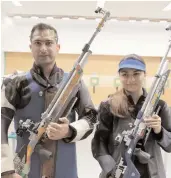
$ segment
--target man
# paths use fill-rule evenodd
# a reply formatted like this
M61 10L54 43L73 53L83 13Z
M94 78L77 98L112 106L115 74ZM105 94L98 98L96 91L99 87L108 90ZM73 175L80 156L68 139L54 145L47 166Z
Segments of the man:
M13 117L16 130L19 126L19 121L21 118L24 122L28 118L35 122L40 122L41 113L45 111L49 104L49 96L54 96L65 76L64 71L56 66L55 59L60 49L60 45L58 43L58 38L57 31L50 25L39 23L33 27L30 37L30 47L34 60L33 68L28 72L10 77L5 80L1 93L2 93L1 114L1 123L2 127L1 136L2 141L1 145L2 153L2 177L19 178L21 177L14 171L13 159L10 153L10 149L8 145L7 131ZM73 109L68 118L60 118L61 124L51 123L46 130L50 141L46 145L46 149L49 145L51 151L55 153L50 161L49 160L42 163L39 153L34 152L32 156L31 166L31 170L29 173L29 178L51 177L56 178L77 178L76 155L75 142L86 138L93 131L94 125L96 122L96 112L87 89L82 81L79 84L79 90L77 94L78 99ZM23 145L28 143L29 134L24 132L23 137L17 136L17 145L16 152L18 152ZM75 111L77 112L79 117L77 121L75 119Z

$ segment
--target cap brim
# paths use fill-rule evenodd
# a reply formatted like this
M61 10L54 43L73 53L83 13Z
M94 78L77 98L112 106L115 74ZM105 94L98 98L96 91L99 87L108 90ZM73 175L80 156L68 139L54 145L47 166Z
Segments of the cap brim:
M120 66L119 69L120 70L126 68L135 69L143 71L145 71L145 68L143 66L135 65L130 64L132 65L126 64L124 64Z

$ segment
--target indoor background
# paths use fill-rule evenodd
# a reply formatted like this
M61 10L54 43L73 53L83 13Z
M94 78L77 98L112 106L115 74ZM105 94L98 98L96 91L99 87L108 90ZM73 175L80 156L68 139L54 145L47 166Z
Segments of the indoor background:
M93 13L98 4L111 12L111 16L93 42L91 46L92 54L88 59L87 63L84 69L84 74L83 78L89 90L93 101L97 108L100 102L106 99L108 95L121 88L117 72L117 67L120 60L123 56L132 53L140 55L145 59L147 67L147 77L144 86L149 90L162 58L165 54L167 49L169 40L171 37L171 33L165 30L168 24L171 24L171 3L168 1L115 1L66 1L38 1L32 2L20 1L10 1L1 3L2 13L1 35L2 37L1 76L12 73L16 69L22 71L27 71L32 67L33 61L29 47L29 38L32 27L37 23L42 22L50 24L56 28L58 32L61 48L56 60L57 65L65 70L66 72L71 70L83 47L90 39L97 26L102 15ZM78 170L79 178L97 178L100 172L100 168L97 161L92 157L90 144L93 134L87 139L77 143ZM168 80L163 94L161 98L165 100L171 108L171 75ZM168 167L171 162L171 154L164 153L163 157L167 174L167 178L171 178L171 172ZM13 149L12 138L10 138L11 149ZM10 127L9 136L13 130L13 126ZM171 62L171 51L168 56Z

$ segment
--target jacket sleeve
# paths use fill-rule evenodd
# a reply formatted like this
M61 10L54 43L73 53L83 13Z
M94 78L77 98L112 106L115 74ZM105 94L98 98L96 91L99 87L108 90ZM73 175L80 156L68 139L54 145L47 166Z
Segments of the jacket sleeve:
M15 107L13 102L17 96L17 95L14 90L14 85L12 85L11 81L6 81L9 79L5 79L1 89L1 162L2 160L1 167L1 175L3 175L12 173L16 172L14 170L12 151L8 144L8 129L11 122L13 118L15 111ZM10 97L10 102L9 100Z
M77 102L75 106L75 109L78 114L78 120L70 124L70 128L72 131L72 136L69 138L64 139L65 142L74 142L85 139L86 138L91 134L97 121L97 112L93 104L89 93L88 90L83 81L81 81L79 90L77 94L78 98Z
M112 133L113 123L113 117L109 110L106 106L106 103L101 102L98 113L98 125L97 125L94 137L92 141L92 150L93 156L99 163L104 173L105 174L106 174L112 170L115 166L115 161L111 155L109 154L108 147L108 142L110 135L111 131Z
M159 114L159 115L161 118L162 129L160 134L154 134L154 131L153 133L156 139L156 140L161 147L167 152L171 152L171 110L167 105L164 101L164 103L160 113Z
M31 93L29 88L27 79L24 73L21 75L10 75L5 78L1 87L1 161L2 159L1 168L1 175L10 174L14 172L13 156L11 148L9 147L8 140L8 129L17 109L21 109L25 107L31 99L30 95ZM21 98L25 98L22 102Z

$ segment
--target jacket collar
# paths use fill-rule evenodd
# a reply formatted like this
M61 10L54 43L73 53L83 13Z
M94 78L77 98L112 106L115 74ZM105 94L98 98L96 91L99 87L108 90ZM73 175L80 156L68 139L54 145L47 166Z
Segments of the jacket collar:
M34 80L42 86L46 88L49 87L53 87L60 83L63 77L64 71L60 68L57 67L56 63L55 63L53 68L50 74L49 79L48 79L44 76L42 68L34 63L32 69L31 68L31 73L33 77Z

